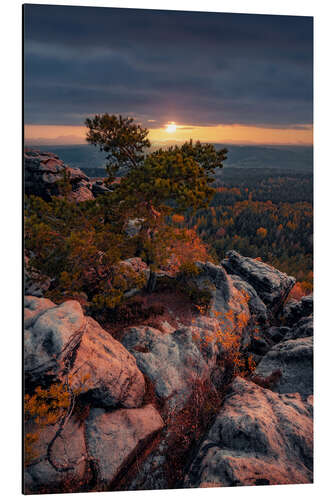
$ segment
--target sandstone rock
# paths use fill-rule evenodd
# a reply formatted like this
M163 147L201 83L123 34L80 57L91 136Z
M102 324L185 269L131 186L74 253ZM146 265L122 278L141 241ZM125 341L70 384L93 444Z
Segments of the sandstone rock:
M133 218L135 219L129 219L125 225L124 230L127 236L131 238L138 235L142 227L142 225L143 219L137 218Z
M248 283L236 275L230 275L233 284L238 290L243 292L248 295L249 299L248 304L251 315L256 319L258 323L263 324L263 325L267 323L268 317L267 312L267 308L263 301L262 301L253 287Z
M96 322L91 318L84 316L81 306L77 301L67 301L59 306L48 309L38 315L29 318L29 328L25 331L24 350L25 374L27 383L37 384L49 376L62 380L65 373L69 374L70 383L73 389L79 389L81 394L86 394L95 402L106 407L122 406L128 408L140 406L145 392L145 386L144 377L137 367L135 359L128 351ZM35 299L34 305L36 309L45 307L44 299Z
M87 318L87 327L82 336L73 365L70 372L71 378L71 384L73 388L80 388L83 380L87 379L81 390L81 394L88 393L91 400L96 404L106 407L114 407L121 406L127 408L133 408L141 406L145 390L145 383L143 375L138 368L134 357L117 341L108 333L100 327L98 323L91 318Z
M34 296L24 296L24 327L29 328L37 319L42 313L49 309L57 306L51 300L44 298L37 298Z
M206 329L199 327L185 327L168 334L163 333L157 329L145 326L127 328L121 343L135 356L138 367L153 383L157 396L167 402L168 407L180 409L184 407L196 387L195 383L204 381L209 379L211 371L215 365L218 352L217 340L213 333L209 336Z
M101 195L107 194L113 191L104 185L102 181L96 181L96 182L92 184L92 192L95 197Z
M285 393L293 393L297 392L306 397L313 393L313 337L307 337L294 340L289 340L281 342L272 347L262 359L255 370L255 375L262 377L267 377L277 370L281 370L282 374L272 389L276 392Z
M75 301L67 301L57 307L48 310L41 314L25 333L24 344L24 357L25 375L29 378L36 379L50 371L57 372L61 371L60 363L60 359L73 338L76 337L78 341L85 325L85 320L82 309L79 303Z
M77 202L81 202L93 199L94 197L90 188L90 184L86 182L79 182L73 189L70 195L70 199Z
M298 339L313 336L313 317L311 314L310 316L303 318L290 328L287 334L285 335L284 340Z
M68 177L69 181L72 187L72 192L69 198L76 201L83 201L94 198L90 188L89 179L81 170L68 167L64 163L58 156L51 153L47 153L36 151L25 150L24 155L25 190L26 194L31 195L31 194L42 197L45 201L50 201L52 196L56 196L60 195L58 182L62 180L65 172Z
M231 274L236 274L251 285L268 308L272 314L275 314L282 306L289 292L295 283L296 279L281 272L269 265L257 260L247 257L243 257L235 251L229 251L226 258L222 262L223 267Z
M164 422L156 409L151 404L139 409L125 410L123 409L110 412L97 408L92 409L86 424L87 448L90 456L95 463L95 467L98 472L98 483L110 487L111 483L115 480L120 473L126 471L126 467L130 466L132 462L138 459L145 446L157 432L163 428Z
M290 331L290 327L282 327L274 326L270 328L267 330L266 335L273 343L277 343L282 341Z
M312 483L312 460L313 440L312 417L310 405L301 401L299 394L280 395L237 377L231 386L231 390L206 438L202 443L185 479L184 487L230 486L272 484Z
M66 483L66 490L77 491L84 483L87 479L87 474L86 465L87 455L84 436L84 426L82 425L72 417L64 427L62 432L56 439L51 449L51 463L47 458L47 449L49 444L55 435L58 429L58 424L54 425L50 425L44 428L38 427L34 424L28 425L27 432L38 432L38 441L33 444L34 460L25 468L24 483L25 493L47 493L62 492Z
M245 293L243 289L240 290L234 286L233 281L227 274L222 266L218 266L208 262L197 262L196 265L200 274L188 278L188 286L192 288L193 284L198 290L208 292L211 298L209 308L209 315L217 320L219 324L219 328L222 334L233 332L242 336L242 342L244 346L248 345L251 339L247 334L246 328L251 319L251 315L249 307L249 296Z
M282 316L283 316L284 324L288 326L295 325L301 318L309 316L313 314L313 295L311 294L300 298L302 299L298 301L292 300L285 305Z

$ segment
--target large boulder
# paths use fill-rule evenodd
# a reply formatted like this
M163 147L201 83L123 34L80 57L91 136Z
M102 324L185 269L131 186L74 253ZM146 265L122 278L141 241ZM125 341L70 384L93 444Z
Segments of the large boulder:
M266 337L271 340L271 342L275 344L280 342L290 333L290 329L289 327L281 326L271 326L266 332Z
M52 196L56 196L60 195L59 184L65 177L69 180L72 190L69 197L74 201L85 201L94 198L89 179L81 170L68 167L64 163L58 156L52 153L26 149L24 153L24 159L25 193L31 196L31 194L42 197L45 201L50 201Z
M58 306L49 308L31 318L31 309L29 309L27 318L29 326L25 332L24 349L25 374L27 382L35 385L50 378L64 380L65 376L69 378L72 388L83 394L88 394L90 399L106 407L113 407L122 406L128 408L140 406L145 392L145 386L144 377L137 367L135 359L126 349L90 317L85 317L79 302L70 300ZM34 304L35 310L45 308L45 299L34 298Z
M51 371L57 373L61 371L61 359L64 353L75 337L78 343L86 323L84 315L80 304L76 301L67 301L59 306L47 310L36 319L25 332L24 343L24 365L25 375L29 378L33 379L41 377Z
M313 336L313 315L312 315L305 317L300 320L294 325L290 327L288 333L285 335L284 340L300 339L301 338L309 337Z
M201 318L201 325L181 328L169 334L148 326L129 327L125 330L122 343L135 358L139 368L152 383L157 396L166 403L168 408L180 410L184 407L196 388L196 383L202 383L210 378L210 374L215 366L219 349L216 335L214 330L216 323L208 318L203 328L203 318Z
M270 349L257 366L254 375L263 378L269 377L273 373L280 373L280 378L279 376L271 390L281 393L291 393L298 392L303 396L307 396L313 394L313 337L307 337L294 340L289 340L278 343Z
M242 256L235 251L228 251L226 257L222 262L223 267L231 274L238 276L250 284L255 290L269 310L273 315L279 311L288 295L296 280L292 277L282 272L267 264L252 258Z
M237 377L232 384L231 389L213 425L201 445L184 482L184 487L203 487L278 484L312 483L313 427L312 422L312 408L310 402L303 402L298 394L286 395L276 394L253 383Z
M100 488L107 487L112 488L112 484L120 474L126 473L126 469L131 466L133 462L138 462L141 453L149 442L164 426L164 422L156 409L152 405L148 405L139 409L134 409L128 410L122 409L110 412L100 408L94 408L92 409L86 422L86 436L88 453L94 464L94 468L97 474L97 482Z
M95 197L102 195L108 194L108 193L112 192L112 189L110 189L106 186L102 180L96 180L92 185L92 192Z
M37 435L37 440L32 446L33 454L31 461L27 463L24 476L24 485L25 493L44 493L70 491L76 492L84 484L87 479L87 454L84 435L84 426L79 421L72 417L63 428L63 430L56 436L60 424L50 425L42 427L31 424L26 425L25 431ZM48 450L50 443L55 439L50 448L49 458L48 456Z
M289 301L285 306L282 313L283 319L284 324L288 326L292 326L296 323L302 318L307 317L313 314L313 295L311 294L301 298L299 301L293 300Z
M184 291L191 290L198 296L202 294L208 306L207 310L205 314L217 320L218 324L218 328L221 337L227 334L233 333L240 336L243 346L248 345L251 341L247 327L252 325L252 318L249 305L250 296L245 292L243 288L236 288L232 279L226 272L223 267L214 264L210 262L196 262L196 271L183 278L183 285Z
M143 375L138 368L134 357L117 341L107 332L101 328L97 322L91 318L87 318L87 326L76 352L75 360L69 373L72 387L79 390L83 393L88 393L90 398L94 403L104 407L116 407L133 408L141 406L145 390L145 383ZM82 387L82 381L87 380Z
M57 307L52 301L46 298L38 298L34 296L28 296L28 295L24 297L24 327L29 328L38 318L42 314L49 309Z

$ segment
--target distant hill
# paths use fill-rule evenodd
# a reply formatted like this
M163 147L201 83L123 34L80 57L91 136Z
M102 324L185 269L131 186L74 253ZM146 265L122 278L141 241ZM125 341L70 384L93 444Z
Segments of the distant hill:
M313 148L308 146L241 146L218 144L214 144L215 148L227 147L228 151L228 158L225 164L226 169L233 168L278 169L284 169L292 171L302 171L311 172L313 168ZM46 145L36 145L35 147L42 151L51 151L59 156L65 163L74 168L79 168L85 172L90 177L104 176L105 154L92 146L85 144L83 145L62 146Z

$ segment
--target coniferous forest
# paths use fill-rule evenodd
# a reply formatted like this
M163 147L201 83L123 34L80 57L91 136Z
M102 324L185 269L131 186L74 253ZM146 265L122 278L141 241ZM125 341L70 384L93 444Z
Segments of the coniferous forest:
M293 172L283 169L225 168L216 180L217 190L208 210L200 210L193 216L188 217L189 227L196 227L201 238L213 248L218 259L222 259L227 251L234 249L247 256L255 258L259 257L264 261L296 277L306 292L312 291L313 275L313 176L311 171Z

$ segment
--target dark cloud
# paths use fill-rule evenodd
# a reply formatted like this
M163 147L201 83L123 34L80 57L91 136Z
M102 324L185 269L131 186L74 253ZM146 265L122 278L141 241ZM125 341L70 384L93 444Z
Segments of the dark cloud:
M312 18L299 17L179 12L123 9L25 5L25 123L46 124L81 124L87 115L108 111L136 116L141 121L157 126L170 120L195 125L231 124L235 123L277 126L299 125L312 123L312 85L313 45Z

